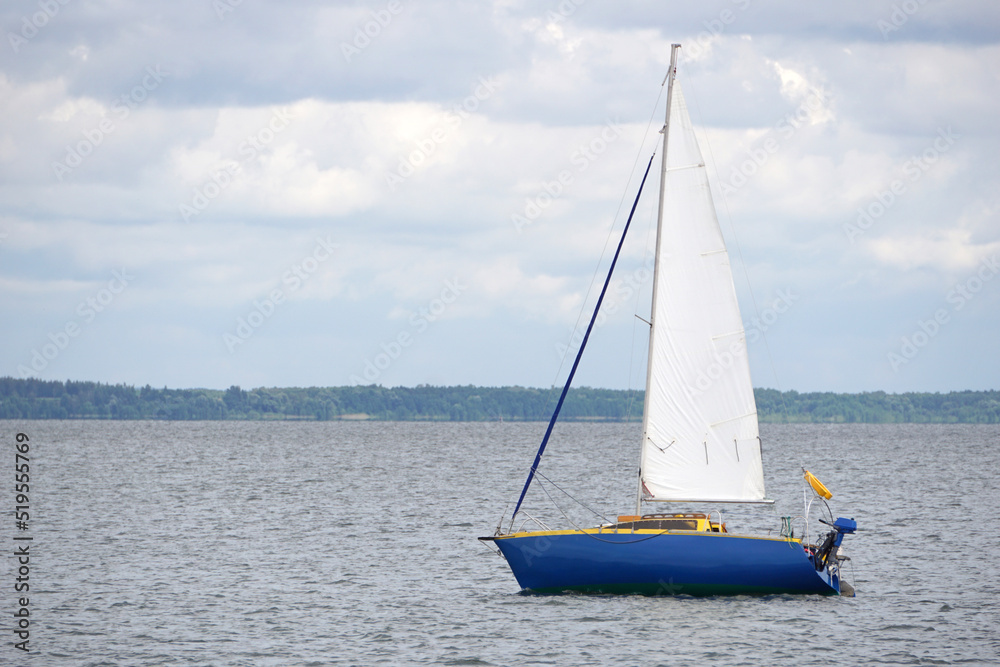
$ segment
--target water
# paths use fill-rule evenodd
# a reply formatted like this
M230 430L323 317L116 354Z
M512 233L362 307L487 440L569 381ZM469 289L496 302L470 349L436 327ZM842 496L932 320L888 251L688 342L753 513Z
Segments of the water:
M522 595L504 562L474 538L492 533L506 502L516 497L545 424L44 421L0 424L8 465L13 462L14 433L24 430L31 439L31 652L27 657L11 646L12 633L5 629L0 665L350 665L407 664L484 665L660 665L995 664L1000 661L997 567L1000 430L997 426L847 425L764 426L766 482L777 509L725 515L731 530L779 527L777 516L801 514L800 465L808 465L834 493L834 512L858 519L859 533L846 539L859 597L669 598ZM541 471L605 515L632 511L638 436L636 425L568 424L559 427ZM15 611L13 558L8 556L0 585L3 617ZM566 520L534 486L528 504L543 520L566 526ZM569 520L592 524L596 517L549 486ZM10 517L3 525L4 552L10 554L14 527ZM0 503L13 507L13 486L4 483Z

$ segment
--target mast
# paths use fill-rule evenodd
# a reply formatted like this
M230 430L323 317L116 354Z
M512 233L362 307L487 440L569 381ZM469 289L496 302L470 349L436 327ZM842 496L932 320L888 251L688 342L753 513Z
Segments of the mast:
M665 81L667 89L665 120L662 130L663 138L656 238L655 242L653 283L651 303L656 304L658 277L660 263L661 233L662 228L667 167L667 152L669 132L669 123L672 100L673 83L676 76L677 55L681 45L676 43L671 45L671 53L669 69ZM654 338L653 333L656 325L655 306L650 313L649 348L647 362L647 375L644 400L642 435L641 445L645 443L648 436L649 404L651 387ZM642 472L640 467L637 485L636 515L641 515L641 505L643 493Z

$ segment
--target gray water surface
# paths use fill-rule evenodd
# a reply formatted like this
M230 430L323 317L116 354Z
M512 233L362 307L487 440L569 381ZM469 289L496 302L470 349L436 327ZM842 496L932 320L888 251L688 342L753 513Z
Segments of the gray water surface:
M7 461L14 462L14 434L23 430L32 440L31 530L32 542L30 654L15 650L9 630L0 651L0 665L664 665L997 664L1000 660L998 474L1000 470L1000 427L964 425L764 425L765 478L776 508L725 512L730 531L779 529L779 516L802 515L801 465L808 466L833 492L833 513L858 519L859 532L846 540L857 598L769 597L522 596L504 561L475 538L492 533L506 504L517 497L545 424L499 423L197 422L0 421ZM638 426L575 423L559 426L540 471L583 504L550 485L532 487L526 507L559 528L634 511ZM8 555L2 581L3 615L9 619L15 608L15 559ZM2 533L7 554L16 530L10 515ZM13 487L5 482L0 500L13 509Z

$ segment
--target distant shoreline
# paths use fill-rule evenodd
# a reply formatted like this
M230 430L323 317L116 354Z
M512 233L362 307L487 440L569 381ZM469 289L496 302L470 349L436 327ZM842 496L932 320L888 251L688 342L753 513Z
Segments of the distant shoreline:
M402 387L360 386L285 388L174 389L69 381L64 382L0 377L0 419L225 420L461 421L548 421L560 390L518 387L432 386ZM754 390L760 423L1000 423L1000 390L890 394L878 391L853 394L824 392L806 393L760 388ZM571 389L560 416L561 421L641 422L643 392L639 390L616 390L581 387Z

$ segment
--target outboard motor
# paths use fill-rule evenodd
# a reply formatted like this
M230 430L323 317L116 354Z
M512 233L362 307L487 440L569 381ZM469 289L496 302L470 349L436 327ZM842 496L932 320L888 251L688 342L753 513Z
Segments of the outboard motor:
M835 529L830 531L815 556L814 562L815 566L818 571L823 570L827 563L831 553L835 553L836 549L841 545L844 535L855 533L857 525L855 520L841 517L835 520L832 524L824 520L820 519L821 522Z

